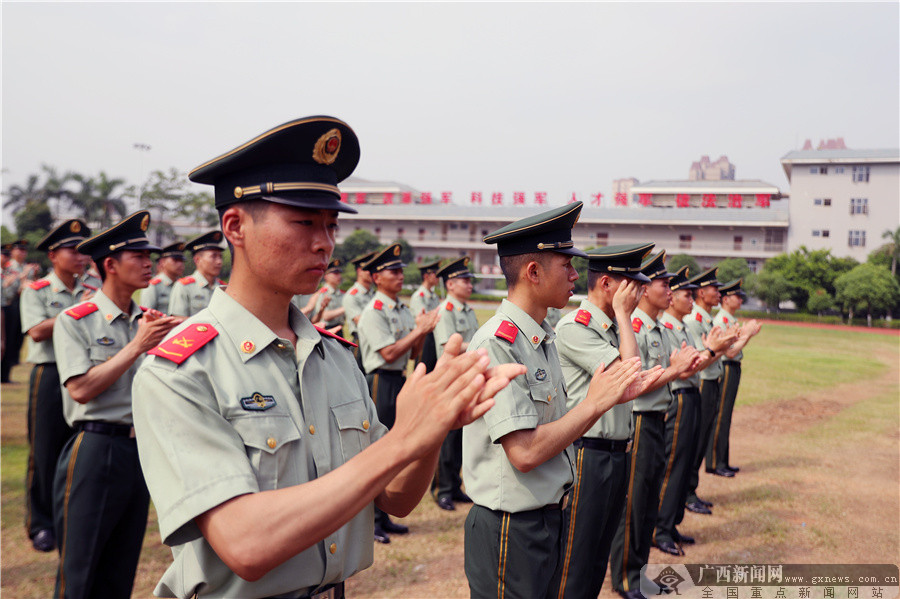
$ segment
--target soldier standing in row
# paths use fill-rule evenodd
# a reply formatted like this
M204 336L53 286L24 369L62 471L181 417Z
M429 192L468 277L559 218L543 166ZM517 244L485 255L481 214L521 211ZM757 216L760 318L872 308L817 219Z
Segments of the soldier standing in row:
M353 348L353 354L361 371L365 374L359 349L358 324L362 311L375 294L376 289L372 281L371 273L363 267L365 263L376 255L378 251L374 251L358 256L351 260L356 272L356 280L344 296L342 303L348 335L357 346Z
M28 241L23 238L6 245L9 257L9 261L3 272L2 280L3 292L3 311L5 340L3 357L0 361L0 382L9 383L12 366L19 364L20 353L24 338L21 330L20 315L20 295L23 287L36 278L38 270L38 264L26 264Z
M426 312L431 312L436 309L441 302L441 298L434 292L438 279L437 272L440 267L440 260L418 266L422 279L422 283L413 293L410 298L410 310L414 316ZM416 361L417 365L420 361L426 365L426 370L430 372L434 367L437 357L434 334L430 333L424 341L421 352Z
M379 420L389 430L393 427L396 416L396 399L405 381L407 364L410 358L415 359L420 352L426 336L435 328L438 316L436 312L420 314L414 317L408 308L398 297L403 284L403 264L400 257L402 247L393 243L364 264L371 274L377 291L360 316L358 330L362 359L370 394L376 406ZM405 534L409 531L408 527L392 522L386 512L376 508L375 517L375 540L382 543L390 543L390 534Z
M340 329L334 332L335 327L342 327L345 319L345 311L342 305L344 293L340 290L340 286L342 281L343 265L339 259L332 259L327 266L324 276L325 285L320 290L314 306L313 312L318 318L312 321L321 320L321 326L333 332L340 333Z
M81 283L79 279L88 258L74 248L90 234L90 229L79 218L64 222L49 232L37 245L37 250L46 252L53 268L48 275L25 286L21 295L21 314L22 330L29 338L28 361L34 365L30 377L27 416L29 455L25 487L26 495L26 530L34 548L43 552L52 551L56 546L53 511L53 481L58 457L73 431L64 418L60 382L52 340L54 327L58 314L92 294Z
M173 286L168 308L168 314L188 317L197 313L208 305L215 288L225 284L218 277L221 272L223 263L222 255L223 251L221 244L223 237L221 231L210 231L185 243L186 249L192 252L196 270L191 276L180 278Z
M182 277L185 267L184 251L185 247L185 242L176 242L161 249L157 263L157 274L150 282L149 286L141 292L141 305L149 309L153 309L166 313L169 309L169 303L172 289L176 281Z
M575 442L577 480L573 489L573 497L564 513L564 555L558 597L596 599L606 575L611 543L619 525L627 489L627 457L632 434L631 404L617 404L609 410ZM570 411L585 399L594 373L601 365L610 366L622 361L640 357L631 323L631 316L649 279L640 272L642 259L651 251L653 243L602 247L588 251L588 296L577 309L563 317L556 328L559 356L567 391L567 406Z
M473 309L466 303L473 292L473 275L468 268L469 258L464 257L453 261L436 273L443 281L447 294L446 298L438 307L439 319L433 333L436 356L442 355L446 344L455 333L461 335L463 342L462 349L466 352L469 342L478 328L478 321ZM460 472L462 465L462 429L450 430L442 445L433 488L436 503L442 509L451 511L456 509L453 501L470 504L471 500L462 490Z
M146 525L149 497L140 466L132 419L132 381L145 352L155 346L180 319L154 311L143 312L131 298L136 290L147 286L152 276L151 251L159 251L145 236L150 220L149 212L141 211L78 245L76 249L96 260L104 286L88 301L80 303L60 314L53 328L53 344L63 391L65 419L77 432L64 447L57 464L54 485L54 510L60 553L55 593L56 598L130 598Z

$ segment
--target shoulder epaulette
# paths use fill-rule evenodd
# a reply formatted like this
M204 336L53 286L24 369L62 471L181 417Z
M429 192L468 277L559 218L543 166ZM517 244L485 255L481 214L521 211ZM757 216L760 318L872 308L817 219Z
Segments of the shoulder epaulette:
M43 279L34 281L29 284L29 287L34 290L38 290L48 286L51 284L49 280Z
M673 331L674 327L671 323L667 322L664 322L663 325L667 328Z
M226 284L226 282L222 280L217 278L216 280L216 284L220 286L225 286Z
M698 312L696 314L696 319L698 322L702 322L703 320L703 319L702 315Z
M354 288L350 290L349 294L351 295L355 295L358 293L359 289L358 288Z
M728 317L727 316L723 316L723 322L727 324L729 321Z
M327 292L328 288L327 286L323 286L320 290L319 288L319 292Z
M65 311L66 314L76 320L79 320L85 316L97 311L99 308L94 302L87 302L78 305Z
M150 309L147 307L142 305L138 305L139 309L143 312L146 312Z
M191 284L195 282L196 279L192 276L187 276L189 277L184 277L178 280L178 283L185 285Z
M582 309L578 311L574 321L587 327L589 325L591 318L591 313L587 310Z
M638 317L635 317L632 322L632 327L635 333L639 332L643 324L642 320Z
M377 310L382 310L383 306L383 302L380 300L376 300L373 304L373 308Z
M193 324L146 353L167 359L180 365L190 356L218 335L218 331L209 324Z
M92 291L98 291L98 288L88 284L84 283L82 283L82 286Z
M453 307L452 303L448 301L447 303L446 301L446 310L449 311L453 311L454 308Z
M518 328L512 323L508 321L503 321L495 332L494 335L511 343L513 343L518 333Z
M419 294L420 297L424 297L424 291L420 291Z
M335 339L344 345L354 348L358 347L358 345L342 337L328 331L327 330L314 325L317 331L322 335Z
M151 285L156 285L162 282L162 279L158 277L151 279L149 283Z

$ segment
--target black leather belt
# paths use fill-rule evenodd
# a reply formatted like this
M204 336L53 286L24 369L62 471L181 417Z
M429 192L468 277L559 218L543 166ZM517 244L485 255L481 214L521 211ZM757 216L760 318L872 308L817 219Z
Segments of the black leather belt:
M304 595L301 599L345 599L345 585L343 581L339 583L327 585L317 592L313 594ZM199 592L195 592L191 597L191 599L199 599Z
M740 361L736 360L722 360L722 364L727 364L740 367L741 363Z
M665 412L657 411L635 411L632 413L661 421L664 421L666 416Z
M583 447L594 450L598 450L619 453L623 453L628 451L631 440L614 440L598 438L582 437L575 441L574 445L577 447Z
M117 424L100 421L82 421L75 424L76 431L84 431L116 437L124 437L135 438L134 426L129 425Z
M546 510L565 510L568 505L570 492L566 491L561 498L558 503L545 505L543 509Z
M405 370L392 370L381 368L372 371L371 374L376 374L388 376L392 376L405 377L406 375Z
M698 394L700 390L696 387L683 387L685 388L680 388L672 391L673 394Z

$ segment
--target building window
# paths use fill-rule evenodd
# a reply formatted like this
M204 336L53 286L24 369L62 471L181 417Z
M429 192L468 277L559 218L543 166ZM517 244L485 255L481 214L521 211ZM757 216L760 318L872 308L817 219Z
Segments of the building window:
M608 244L608 233L604 232L597 232L596 235L596 247L606 247Z
M458 224L456 223L450 223L450 228L451 230L455 230L458 229Z
M814 205L817 206L823 206L827 207L832 205L832 200L829 198L815 198L814 201Z
M815 198L814 201L814 205L817 206L821 206L822 204L822 199L820 198Z
M764 251L771 251L780 252L784 251L784 231L780 229L767 229L765 232Z
M851 198L850 211L850 215L857 214L868 214L868 198Z
M420 241L424 240L426 229L422 228L418 228L418 238Z
M828 171L828 167L826 166L822 166L818 167L819 174L826 175L827 175Z
M815 237L822 237L827 238L831 235L829 230L813 230L812 232L812 236Z
M819 230L813 230L812 232L812 236L815 237L820 237L821 235L821 231Z
M403 237L404 233L404 228L398 228L397 233L398 237L401 238Z
M376 236L380 236L381 230L381 228L380 227L376 227L374 230L374 232Z
M734 250L738 251L742 250L743 238L742 236L736 235L734 237Z
M822 230L822 237L827 238L830 236L830 231L828 230Z
M869 182L870 172L870 166L852 166L852 182Z
M843 168L845 167L835 167L834 170L834 174L843 174L845 169Z
M679 235L679 249L690 249L693 237L690 235Z
M851 247L865 247L866 243L866 238L865 231L857 230L849 230L848 245Z
M819 170L818 167L811 167L810 170L810 174L818 174Z

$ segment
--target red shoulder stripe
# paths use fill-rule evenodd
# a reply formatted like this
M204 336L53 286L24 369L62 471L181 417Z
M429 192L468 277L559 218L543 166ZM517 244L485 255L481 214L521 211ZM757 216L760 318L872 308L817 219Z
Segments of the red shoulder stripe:
M380 300L375 300L374 305L373 303L373 308L377 310L382 310L383 304L384 303Z
M637 317L635 317L632 322L632 326L635 333L639 332L643 324L641 319Z
M495 332L494 335L511 343L513 343L518 333L518 328L512 323L508 321L503 321Z
M449 302L447 302L446 305L446 310L449 311L453 311L453 305Z
M358 292L359 291L358 288L354 288L349 292L351 296L352 295L356 295Z
M79 320L85 316L97 311L99 309L97 305L92 302L85 302L69 309L64 312L75 320Z
M342 337L332 333L324 329L314 325L317 331L322 335L335 339L344 345L355 348L359 346L358 345Z
M703 320L703 319L702 315L698 312L696 314L696 319L698 322L702 322Z
M578 311L574 321L587 327L589 325L591 318L591 313L587 310L582 309Z
M49 280L43 279L34 281L29 284L29 287L34 290L38 290L48 286L51 284Z
M671 323L666 322L662 324L667 328L671 330L675 328L674 327Z
M98 291L98 288L88 284L84 283L82 283L82 286L92 291Z
M193 324L146 353L167 359L180 365L190 356L218 335L217 329L208 324Z
M178 280L178 282L184 285L193 284L197 280L192 276L187 276L189 277L184 277Z
M723 320L726 325L729 321L728 317L727 316L723 316Z
M325 292L329 289L328 288L327 286L323 286L319 291L320 292Z
M152 285L156 285L160 283L161 283L162 279L158 277L150 280L149 284Z

